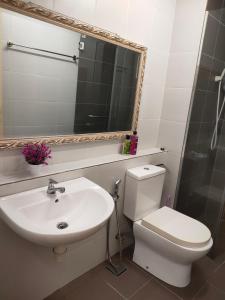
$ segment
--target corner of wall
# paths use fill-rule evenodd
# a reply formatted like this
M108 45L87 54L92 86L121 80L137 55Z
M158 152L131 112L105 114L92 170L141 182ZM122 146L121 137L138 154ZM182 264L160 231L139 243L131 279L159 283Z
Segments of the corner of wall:
M167 72L167 77L160 123L157 145L165 147L168 151L167 160L167 165L168 171L164 191L164 203L169 196L173 205L174 201L180 164L188 116L197 62L202 32L207 1L205 0L198 1L192 0L188 1L182 0L178 0L176 4L176 10L172 37L170 50L170 54Z

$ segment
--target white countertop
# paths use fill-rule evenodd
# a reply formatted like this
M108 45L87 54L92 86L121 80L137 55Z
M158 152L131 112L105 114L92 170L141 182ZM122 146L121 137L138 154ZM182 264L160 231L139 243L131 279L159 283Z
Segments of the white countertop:
M92 158L66 162L55 164L43 166L38 175L34 175L28 174L22 170L17 171L12 174L6 174L8 175L2 174L0 176L0 185L2 185L34 178L51 175L75 170L101 165L130 159L134 159L138 157L146 156L155 154L163 152L158 148L151 148L149 149L140 150L136 155L133 155L111 154Z

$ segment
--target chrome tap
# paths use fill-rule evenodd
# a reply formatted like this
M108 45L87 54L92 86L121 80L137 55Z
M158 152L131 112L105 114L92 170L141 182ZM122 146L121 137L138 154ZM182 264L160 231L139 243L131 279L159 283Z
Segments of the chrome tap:
M65 187L56 187L53 185L58 183L58 182L52 179L49 179L49 186L48 184L47 194L56 194L57 191L61 192L59 193L64 193L65 191Z

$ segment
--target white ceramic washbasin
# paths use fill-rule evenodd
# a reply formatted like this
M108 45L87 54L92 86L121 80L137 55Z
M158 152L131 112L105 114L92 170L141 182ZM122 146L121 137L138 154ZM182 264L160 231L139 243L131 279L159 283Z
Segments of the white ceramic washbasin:
M77 179L57 184L56 186L65 187L65 193L62 194L58 192L54 195L47 194L47 187L32 190L0 198L0 215L5 222L18 234L24 238L40 245L54 247L71 243L84 239L96 232L103 226L110 217L114 208L114 203L112 198L109 193L99 186L86 178L82 177ZM68 223L68 228L60 229L56 226L62 222Z

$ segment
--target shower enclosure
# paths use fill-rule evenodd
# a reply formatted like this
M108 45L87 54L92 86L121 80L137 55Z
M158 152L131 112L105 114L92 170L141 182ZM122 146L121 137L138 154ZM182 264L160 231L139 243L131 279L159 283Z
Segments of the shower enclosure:
M199 56L199 62L195 87L193 95L192 104L189 115L189 122L186 131L186 139L183 151L183 157L182 166L180 172L180 179L179 186L177 190L176 205L177 210L202 222L208 226L212 233L214 241L214 246L212 251L212 255L217 256L225 251L225 222L224 213L225 191L225 110L222 106L225 98L225 92L223 88L225 81L223 77L215 79L215 77L221 75L225 67L225 0L212 0L208 2L205 20L205 26L202 38L202 45ZM218 99L218 95L220 101L217 108ZM214 133L214 139L212 139Z

